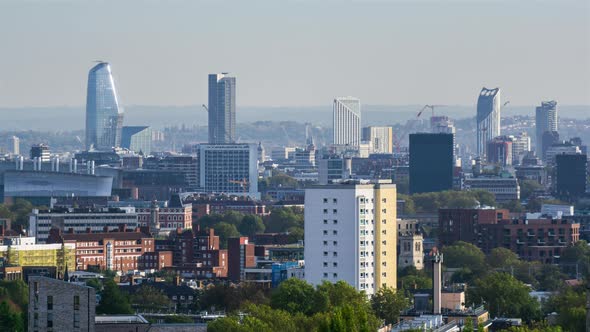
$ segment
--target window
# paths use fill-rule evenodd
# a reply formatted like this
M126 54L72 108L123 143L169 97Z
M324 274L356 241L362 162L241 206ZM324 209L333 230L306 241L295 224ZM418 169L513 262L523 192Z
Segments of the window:
M326 246L328 245L328 241L323 241L323 245Z
M338 245L338 242L337 241L333 241L333 245L336 246Z
M333 224L338 224L338 220L333 220Z
M333 273L333 278L338 278L338 274L337 273Z
M53 310L53 296L47 296L47 310Z
M328 203L328 198L324 198L323 201L324 203Z
M324 230L323 233L323 235L328 235L328 231L326 230Z
M78 312L74 312L74 320L73 322L74 328L79 328L80 326L80 313Z
M327 256L328 254L327 250L326 252L325 250L323 253L324 256Z
M47 313L47 328L52 328L53 326L53 313Z
M326 214L328 213L328 209L323 209L323 213Z
M338 267L338 263L337 262L333 262L333 267Z
M323 277L326 278L328 278L328 273L323 273Z
M333 209L333 213L336 214L337 214L337 209Z
M80 308L80 299L79 295L74 295L74 310L79 310Z
M333 203L337 203L338 202L336 198L334 198L333 201Z
M338 256L338 253L337 252L333 252L333 256L336 257Z
M326 267L328 267L328 263L327 262L323 262L323 266Z
M337 230L333 230L333 235L337 235L338 233L338 231Z
M323 221L324 224L327 224L328 222L327 218L326 220L325 218Z

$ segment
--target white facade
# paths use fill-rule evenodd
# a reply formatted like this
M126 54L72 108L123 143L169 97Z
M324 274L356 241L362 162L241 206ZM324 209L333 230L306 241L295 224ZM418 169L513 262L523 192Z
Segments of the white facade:
M333 143L337 145L347 145L355 147L361 143L361 107L359 98L349 97L341 97L334 99L333 107L333 120L334 138Z
M500 136L501 104L501 92L499 88L492 89L488 89L484 87L479 94L477 106L477 155L485 159L487 155L487 143L495 137Z
M379 127L377 126L372 126L363 128L363 140L370 142L372 148L370 153L393 153L393 142L392 127L386 126Z
M122 224L129 229L134 229L138 227L138 218L134 208L130 207L121 208L119 212L109 211L108 208L92 211L81 211L84 209L69 209L41 210L34 209L29 216L29 235L33 236L37 239L37 243L45 243L49 234L49 230L53 227L57 227L66 233L70 228L75 233L85 233L89 230L92 232L103 232L107 227L108 231L119 229Z
M512 142L512 158L513 164L518 164L522 158L527 152L531 151L531 139L525 131L517 135L510 135Z
M305 280L314 285L318 285L324 281L335 282L343 280L358 290L364 291L370 295L377 291L381 285L395 287L397 264L395 252L396 234L395 230L396 198L394 185L389 184L389 194L379 193L378 185L368 184L342 184L336 185L317 186L306 190L305 197Z

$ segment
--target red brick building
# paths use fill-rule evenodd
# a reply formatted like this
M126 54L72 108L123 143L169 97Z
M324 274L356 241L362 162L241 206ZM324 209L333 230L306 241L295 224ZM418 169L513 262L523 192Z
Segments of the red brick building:
M440 245L450 245L457 241L462 241L476 244L479 237L477 230L478 224L494 224L503 219L509 219L509 211L504 209L485 208L483 209L439 209L439 237Z
M169 232L178 229L176 228L187 229L192 229L193 212L191 204L183 206L177 207L160 207L138 208L136 210L138 217L139 226L146 227L150 226L151 219L155 217L158 221L160 226L160 230Z
M236 282L244 280L244 269L249 268L256 267L255 246L254 244L248 242L248 237L237 237L228 239L228 279Z
M76 247L76 270L86 270L90 267L97 268L101 270L127 271L132 270L155 269L161 269L172 266L172 253L168 251L155 252L155 241L149 233L144 229L140 230L139 228L132 231L127 231L123 225L118 231L114 232L90 233L76 234L72 232L63 233L58 229L55 228L51 229L48 239L48 243L75 243Z

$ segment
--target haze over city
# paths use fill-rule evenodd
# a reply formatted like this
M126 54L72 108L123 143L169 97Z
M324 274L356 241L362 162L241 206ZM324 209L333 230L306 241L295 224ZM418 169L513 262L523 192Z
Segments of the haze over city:
M369 105L419 105L430 103L475 106L477 93L482 86L503 88L505 97L515 105L535 105L539 99L558 99L562 105L590 105L590 4L583 0L547 1L514 1L492 0L464 1L186 1L7 1L0 2L0 39L3 44L0 66L0 108L63 106L84 106L86 74L94 60L110 61L124 105L200 105L206 101L206 73L228 71L237 76L240 87L237 92L238 107L255 106L312 106L329 105L333 96L356 95Z

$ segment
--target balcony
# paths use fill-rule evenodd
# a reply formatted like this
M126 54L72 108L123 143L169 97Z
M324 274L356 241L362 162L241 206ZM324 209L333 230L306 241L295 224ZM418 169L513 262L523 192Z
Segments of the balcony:
M551 237L553 237L557 235L553 232L548 232L548 236Z
M524 241L520 240L522 239L517 239L516 242L519 246L520 245L524 244Z

